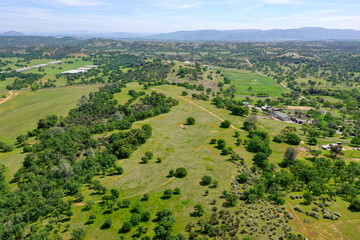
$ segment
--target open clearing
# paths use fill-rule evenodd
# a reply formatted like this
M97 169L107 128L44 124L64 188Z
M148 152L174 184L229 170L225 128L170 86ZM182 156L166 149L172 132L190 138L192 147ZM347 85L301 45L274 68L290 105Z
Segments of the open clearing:
M67 114L69 110L75 107L77 101L80 97L98 89L100 85L86 85L82 86L72 86L59 88L45 89L34 91L20 91L17 96L14 96L9 100L0 105L0 141L10 142L14 142L17 136L25 133L29 130L34 129L38 120L52 114L56 114L63 116Z

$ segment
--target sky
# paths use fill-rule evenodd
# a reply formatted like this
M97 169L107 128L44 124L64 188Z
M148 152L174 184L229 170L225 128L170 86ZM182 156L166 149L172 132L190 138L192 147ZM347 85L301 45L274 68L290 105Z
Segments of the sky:
M360 0L226 0L221 1L211 0L1 0L0 15L0 32L11 31L18 31L26 33L49 33L75 31L108 32L155 33L171 32L182 30L216 29L221 30L246 29L284 29L306 27L319 27L343 29L353 29L360 30Z

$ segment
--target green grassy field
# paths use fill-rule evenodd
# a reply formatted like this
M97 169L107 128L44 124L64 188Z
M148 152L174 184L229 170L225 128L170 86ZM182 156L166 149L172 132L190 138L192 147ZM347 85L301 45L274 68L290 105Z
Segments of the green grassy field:
M118 161L118 165L122 166L125 171L123 175L103 176L95 176L108 190L113 188L120 190L120 200L129 199L133 205L141 204L143 210L150 212L152 219L158 210L168 208L174 211L177 221L174 227L174 233L183 232L187 223L191 222L195 224L199 220L190 216L195 204L200 203L204 206L207 217L211 214L210 200L217 199L216 206L220 208L223 200L219 198L223 190L229 190L233 179L237 173L237 167L228 160L230 156L221 156L220 151L209 144L211 138L222 138L244 159L248 166L252 165L252 158L253 154L246 151L243 145L235 147L234 129L223 129L218 126L223 119L229 119L236 128L241 128L245 118L232 115L226 109L218 109L208 101L202 101L191 99L191 94L186 97L180 97L181 92L186 89L174 86L164 85L145 90L148 94L152 91L162 92L178 100L180 104L172 108L169 113L161 115L139 122L134 123L133 128L140 127L144 124L150 124L153 129L153 135L147 142L134 152L130 158ZM99 86L89 85L40 90L35 92L23 91L13 99L0 106L0 140L13 141L16 136L27 130L34 128L38 119L47 115L54 113L65 115L68 110L76 105L76 101L83 95L94 90ZM89 186L84 186L82 192L85 196L84 202L93 199L96 203L91 211L83 211L84 203L76 204L72 208L74 215L71 220L62 224L61 233L67 223L71 225L69 231L63 232L65 239L69 239L71 231L79 226L87 232L87 239L115 239L121 236L118 232L123 222L128 221L131 215L130 209L120 209L110 213L106 213L106 209L99 204L102 196L94 195ZM316 221L311 218L311 224L306 224L304 229L304 214L293 213L295 217L290 223L294 230L302 233L310 239L335 239L356 239L360 231L357 225L359 216L346 210L348 203L339 199L330 209L341 213L342 217L339 221L333 222L323 219ZM10 181L12 176L21 165L24 154L18 149L10 153L0 155L0 162L9 168L5 177ZM269 119L259 119L259 128L268 132L272 138L290 124ZM273 152L269 158L271 162L278 163L282 161L284 152L290 145L271 142ZM143 90L142 86L132 82L120 93L114 94L120 105L124 103L131 97L127 94L130 89L138 91ZM184 166L188 172L188 176L182 179L167 177L169 170ZM214 189L202 186L199 183L203 175L209 175L219 182L218 188ZM166 200L161 199L164 190L180 187L183 193ZM150 150L154 152L154 159L146 164L140 164L141 158L145 152ZM147 236L153 236L156 223L151 222L139 225L148 227ZM113 222L111 229L102 230L101 226L107 218L111 218ZM183 125L188 116L196 118L196 124L192 126ZM298 158L306 162L302 144L296 149L299 151ZM318 139L323 143L340 141L338 137ZM299 203L291 200L287 197L287 205L290 210ZM90 214L96 214L96 221L92 224L87 223ZM148 201L140 201L144 193L151 195ZM137 232L135 227L131 232L124 235L128 239ZM241 130L240 136L244 141L248 133ZM307 137L297 131L304 142ZM155 162L158 157L164 160L160 163ZM205 190L209 190L208 196L204 196ZM291 124L299 129L300 126ZM343 140L345 144L350 140ZM235 207L229 211L236 211ZM334 222L334 227L329 224Z
M328 208L333 212L337 212L341 214L340 220L334 220L336 221L321 218L318 220L308 216L304 213L300 213L296 211L292 210L291 213L295 216L292 225L294 230L303 234L309 239L319 239L323 240L328 239L358 239L360 232L359 221L360 221L358 213L352 212L347 209L349 203L345 201L338 197L336 202L332 202L333 204ZM287 205L289 209L293 209L297 204L305 211L311 211L312 207L317 205L312 204L308 206L303 205L299 204L304 200L297 199L292 201L288 196L286 205ZM310 223L305 223L304 219L310 220Z
M229 157L220 156L220 151L209 144L210 138L227 138L235 142L232 137L235 131L227 129L220 129L218 126L221 121L197 107L190 104L184 100L180 100L180 104L172 109L170 113L162 115L134 124L134 128L139 127L147 123L153 127L153 135L146 144L139 149L128 159L119 161L119 165L124 168L125 173L120 176L97 177L108 189L115 188L120 190L120 199L128 198L134 205L139 203L154 216L157 210L167 208L174 210L177 222L173 229L175 233L182 232L187 222L193 222L197 220L190 217L194 205L201 202L206 208L206 213L210 212L209 201L219 196L223 190L230 188L230 183L236 173L236 167L226 159ZM71 228L80 227L84 228L93 239L108 238L116 238L119 234L117 233L123 222L130 218L129 209L122 209L109 214L103 214L104 210L99 206L88 212L81 211L82 206L77 206L74 211L75 215L70 222ZM186 167L189 176L183 179L167 178L169 170L179 167ZM219 187L215 189L210 189L199 184L203 175L209 175L219 181ZM165 200L160 199L165 189L173 189L179 186L182 190L181 195ZM139 164L144 153L149 150L154 152L154 159L147 164ZM101 224L109 217L113 220L113 225L117 227L104 231L100 230ZM188 116L193 116L198 122L193 126L181 126ZM91 213L96 213L97 219L94 225L85 225L88 217ZM84 193L86 197L85 201L90 199L97 200L101 198L90 195L92 191L86 188ZM149 235L153 235L155 223L147 224ZM146 193L150 195L149 201L140 203L140 198ZM125 90L115 97L128 99ZM156 157L163 157L163 163L156 163ZM139 86L130 83L132 89L139 90ZM205 189L210 191L209 196L203 197ZM162 86L158 89L171 90L169 86ZM136 229L133 229L129 236L134 233ZM69 237L68 233L64 236ZM241 147L237 151L241 151Z
M38 120L51 114L57 114L64 117L71 108L76 107L76 102L80 97L98 89L100 85L87 85L83 86L75 86L40 90L36 91L21 91L15 96L6 102L0 105L0 141L13 142L18 135L25 133L29 130L34 129Z
M63 63L59 64L55 64L49 65L43 68L46 71L42 72L38 72L40 71L36 68L30 70L25 73L45 73L50 76L55 75L68 70L72 70L77 68L86 66L87 65L91 65L94 63L91 61L83 61L82 58L69 58L65 59L62 59ZM72 61L74 63L65 63L68 61Z
M260 93L267 93L273 97L279 97L283 93L288 91L275 81L272 79L261 75L256 73L252 73L248 71L237 70L233 69L224 69L225 76L231 78L231 85L235 85L237 89L237 94L242 95L248 95ZM247 91L249 87L253 87L251 91Z

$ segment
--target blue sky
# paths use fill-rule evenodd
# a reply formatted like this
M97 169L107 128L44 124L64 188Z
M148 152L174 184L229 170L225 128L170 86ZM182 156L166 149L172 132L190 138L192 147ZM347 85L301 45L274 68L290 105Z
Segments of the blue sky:
M354 0L252 0L225 0L221 1L209 0L126 0L1 0L0 15L0 32L14 30L28 33L72 31L85 30L99 32L143 32L156 33L183 30L212 29L270 29L279 28L283 29L313 26L319 27L347 29L355 29L360 30L360 0Z

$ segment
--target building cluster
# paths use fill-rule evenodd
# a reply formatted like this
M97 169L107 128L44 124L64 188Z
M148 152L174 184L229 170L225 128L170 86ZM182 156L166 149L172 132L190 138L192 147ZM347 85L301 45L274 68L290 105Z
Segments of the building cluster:
M308 123L309 125L313 125L313 120L310 115L305 112L309 110L306 107L306 109L301 107L291 106L293 108L289 109L286 106L285 109L287 109L289 113L287 114L283 112L283 109L279 108L274 108L270 106L266 105L261 107L262 112L267 112L268 115L276 118L282 121L291 122L302 125L304 123Z
M86 66L75 69L62 72L62 74L74 74L78 73L85 72L93 68L97 68L99 66L95 65L86 65Z
M333 143L325 145L322 145L322 149L325 150L331 150L331 147L336 147L340 146L338 147L342 146L340 147L344 146L342 144L342 142L336 142L338 143ZM343 151L346 149L342 148Z

